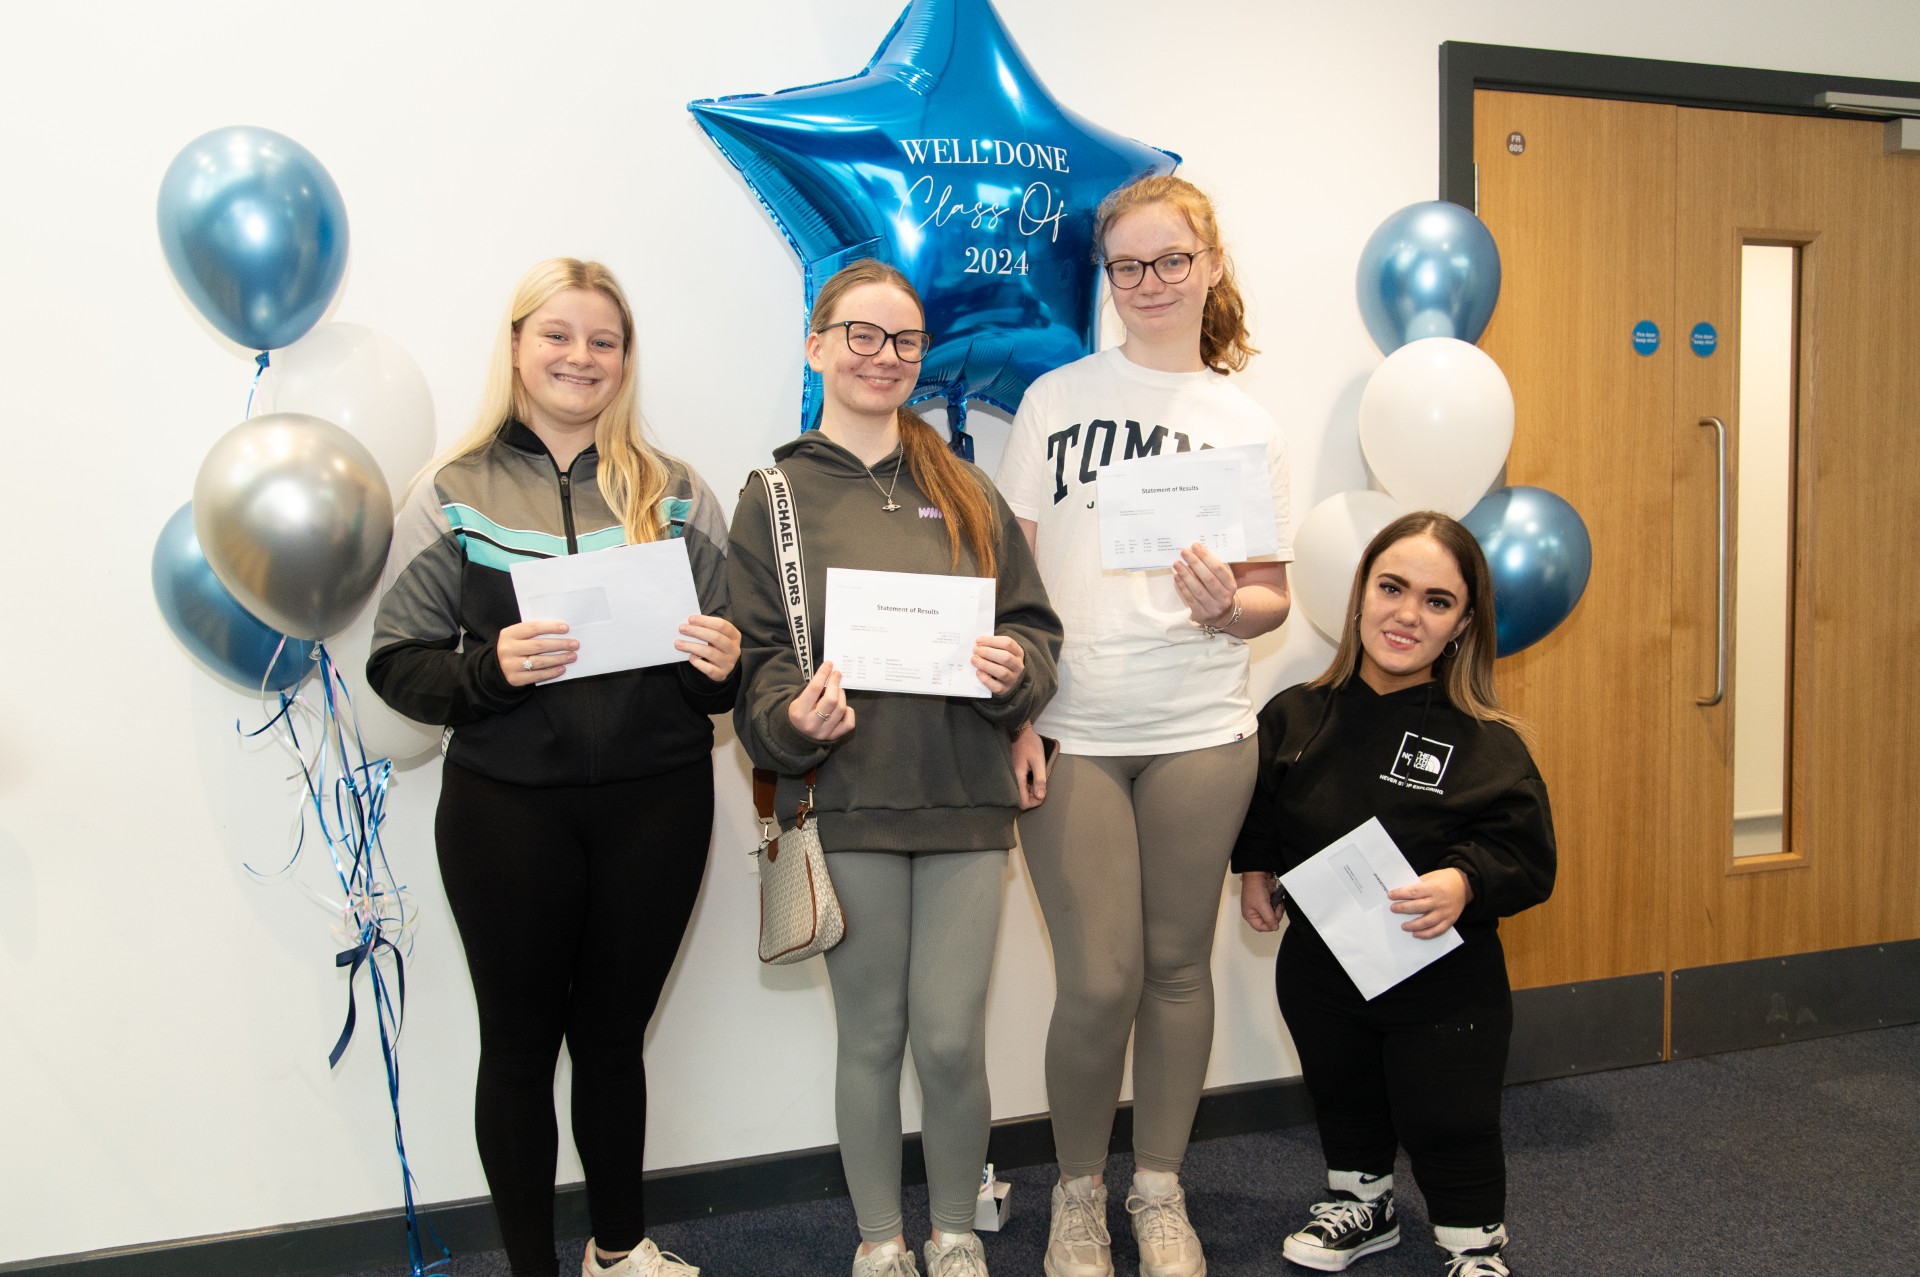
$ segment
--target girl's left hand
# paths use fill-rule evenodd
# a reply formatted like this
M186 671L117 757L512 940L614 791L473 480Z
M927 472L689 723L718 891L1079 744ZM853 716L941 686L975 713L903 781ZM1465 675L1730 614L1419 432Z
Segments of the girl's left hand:
M1456 922L1473 894L1465 875L1459 869L1448 867L1422 875L1415 883L1389 891L1388 897L1397 902L1390 907L1394 913L1418 915L1402 925L1402 929L1423 940L1437 937Z
M1018 684L1024 672L1024 650L1014 638L998 635L978 637L974 646L972 661L980 681L994 696L1006 695Z
M679 632L689 637L675 642L676 649L689 654L691 664L714 682L725 682L737 663L740 653L740 634L735 626L723 618L696 614L679 628Z
M1188 607L1191 620L1196 625L1224 626L1233 611L1238 583L1231 567L1220 560L1202 544L1196 543L1181 552L1181 558L1172 565L1174 582L1181 601Z

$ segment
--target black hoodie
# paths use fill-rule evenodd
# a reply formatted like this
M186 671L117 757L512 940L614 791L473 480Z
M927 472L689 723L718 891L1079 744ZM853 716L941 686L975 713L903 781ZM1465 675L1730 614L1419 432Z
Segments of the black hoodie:
M741 692L735 711L737 735L756 765L782 773L775 805L787 824L802 792L799 776L818 767L814 801L826 850L986 850L1012 847L1018 799L1011 763L1009 733L1038 715L1054 691L1061 629L1014 516L983 473L967 467L988 494L997 524L996 633L1016 638L1024 650L1024 677L1005 697L965 698L850 690L845 694L857 717L853 733L825 746L793 729L786 707L803 686L777 577L765 486L751 476L743 490L731 529L728 577L735 621L742 633ZM897 450L868 469L850 452L815 430L775 450L793 492L818 667L827 567L977 576L972 556L963 546L958 567L951 566L945 515L918 489L904 464L894 476ZM900 509L886 513L874 473L891 485Z
M1277 695L1259 714L1260 766L1253 800L1233 853L1234 871L1284 873L1369 819L1377 816L1417 874L1451 866L1463 872L1473 893L1457 925L1463 943L1491 940L1498 920L1548 899L1555 877L1556 851L1546 788L1522 740L1507 726L1475 719L1452 706L1438 680L1380 696L1356 675L1338 690L1297 685ZM1311 931L1295 911L1292 927Z

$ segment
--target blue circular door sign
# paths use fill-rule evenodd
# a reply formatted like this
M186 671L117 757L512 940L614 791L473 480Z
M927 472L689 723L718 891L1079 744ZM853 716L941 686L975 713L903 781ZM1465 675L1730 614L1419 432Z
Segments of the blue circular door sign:
M1690 335L1691 348L1696 355L1702 358L1711 357L1717 346L1717 332L1713 325L1702 321L1694 326Z
M1651 321L1643 320L1635 325L1632 332L1632 341L1635 352L1642 356L1650 356L1656 352L1660 345L1660 332L1658 326Z

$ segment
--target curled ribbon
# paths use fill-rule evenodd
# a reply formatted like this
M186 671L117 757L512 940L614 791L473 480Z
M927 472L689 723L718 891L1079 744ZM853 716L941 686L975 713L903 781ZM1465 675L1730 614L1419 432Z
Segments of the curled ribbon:
M429 1226L425 1229L443 1258L426 1264L400 1114L398 1044L405 1008L404 959L413 923L404 887L397 883L380 837L392 760L367 758L348 691L323 642L312 649L319 669L317 705L282 691L267 721L244 737L272 736L295 757L303 784L291 857L273 876L246 868L260 878L288 874L300 860L311 820L325 844L342 895L339 900L316 899L342 920L337 929L346 946L335 954L335 966L348 968L348 1003L343 1027L328 1057L329 1067L337 1066L350 1044L357 1025L356 985L363 969L367 972L393 1119L393 1136L401 1169L411 1275L419 1277L450 1262L451 1252ZM303 721L318 726L310 745L303 746L299 727Z

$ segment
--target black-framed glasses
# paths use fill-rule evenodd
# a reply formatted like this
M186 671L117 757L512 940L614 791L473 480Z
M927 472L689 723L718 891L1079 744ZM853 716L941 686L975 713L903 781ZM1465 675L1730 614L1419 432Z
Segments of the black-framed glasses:
M826 326L842 328L848 348L854 353L863 356L876 356L890 340L898 357L904 362L918 363L923 360L933 344L933 335L928 331L911 329L889 332L874 324L860 321L842 321Z
M1142 282L1149 267L1162 282L1170 285L1184 282L1189 275L1198 256L1214 249L1206 247L1190 252L1183 251L1168 253L1150 261L1135 259L1112 259L1104 262L1104 269L1113 287L1123 290L1133 289Z

